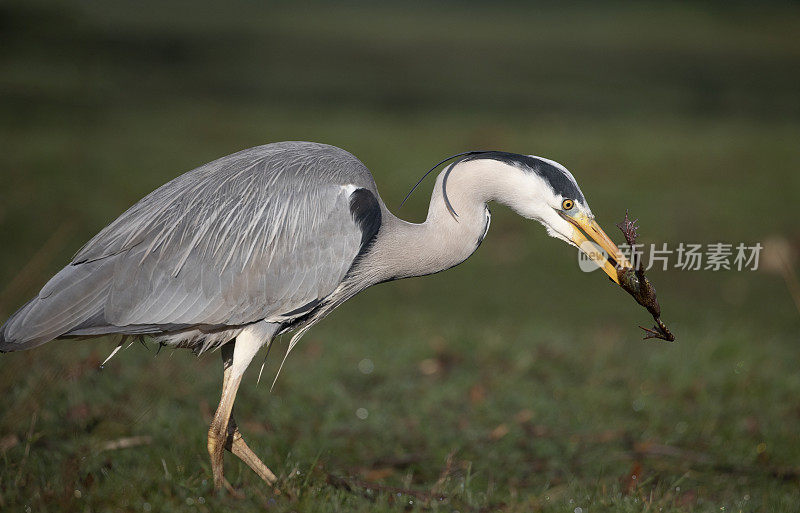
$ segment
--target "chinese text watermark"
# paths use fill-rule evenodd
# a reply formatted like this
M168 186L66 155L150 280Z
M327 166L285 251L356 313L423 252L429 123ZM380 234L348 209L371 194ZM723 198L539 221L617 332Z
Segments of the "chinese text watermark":
M646 271L655 268L665 271L670 269L695 271L704 270L717 271L721 270L754 271L758 269L760 253L764 246L759 242L750 245L743 243L681 243L670 249L666 243L645 245L641 244L629 245L624 243L618 248L629 261L637 260ZM579 267L585 272L595 271L606 260L607 254L601 247L586 241L579 252Z

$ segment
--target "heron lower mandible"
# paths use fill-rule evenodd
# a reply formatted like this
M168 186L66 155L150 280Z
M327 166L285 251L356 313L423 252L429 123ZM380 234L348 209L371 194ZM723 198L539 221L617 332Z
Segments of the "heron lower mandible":
M283 332L294 331L287 354L307 330L356 293L381 282L443 271L464 261L477 249L489 229L489 202L496 201L545 226L548 234L587 251L590 240L604 250L600 265L613 281L618 282L616 267L630 265L597 223L573 175L562 165L544 158L496 151L477 151L456 155L437 177L426 221L415 225L397 218L385 207L369 170L351 154L335 146L306 142L281 142L243 150L204 165L163 185L127 210L80 249L71 262L46 283L38 295L23 306L0 328L0 352L30 349L57 338L120 334L122 338L146 336L161 344L203 352L221 347L224 371L221 399L208 432L208 443L215 488L223 487L223 448L233 452L270 484L277 478L243 441L231 413L242 375L259 349Z

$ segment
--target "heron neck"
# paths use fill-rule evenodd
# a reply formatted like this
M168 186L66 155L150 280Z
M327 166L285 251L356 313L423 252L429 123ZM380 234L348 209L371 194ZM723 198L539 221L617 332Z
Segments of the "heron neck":
M370 254L385 270L381 280L395 279L432 274L457 265L467 259L479 246L488 229L489 214L486 202L497 198L495 187L487 187L487 181L496 181L497 175L488 180L484 169L479 166L459 166L458 170L449 175L446 188L449 201L456 213L452 213L447 207L442 190L444 171L438 176L433 191L426 220L422 223L410 223L396 217L385 210L385 220Z

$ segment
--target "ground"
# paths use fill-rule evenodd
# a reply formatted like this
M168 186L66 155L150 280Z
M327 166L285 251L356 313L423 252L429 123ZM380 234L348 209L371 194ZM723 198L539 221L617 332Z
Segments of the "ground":
M257 385L260 356L244 378L235 413L248 443L280 477L276 487L265 486L243 463L226 455L226 472L234 491L214 496L204 438L222 383L220 356L134 345L98 369L115 343L109 339L54 342L32 351L0 355L0 509L11 511L520 511L798 511L800 383L797 361L799 313L791 294L791 254L798 248L800 97L797 93L800 9L779 4L756 10L722 4L549 8L347 4L332 7L159 5L10 2L0 7L4 43L0 51L1 229L0 310L4 319L41 287L89 237L144 194L183 171L245 147L280 140L316 140L345 147L368 165L390 210L411 221L423 220L432 180L399 209L405 192L433 163L462 150L489 148L538 154L560 161L573 171L602 227L620 243L615 225L628 209L640 220L643 243L763 243L766 248L758 271L650 271L675 343L642 341L638 324L648 324L648 314L599 273L581 273L573 250L501 206L493 206L492 228L478 252L462 266L433 276L380 285L354 298L306 335L269 391L288 338L278 342Z

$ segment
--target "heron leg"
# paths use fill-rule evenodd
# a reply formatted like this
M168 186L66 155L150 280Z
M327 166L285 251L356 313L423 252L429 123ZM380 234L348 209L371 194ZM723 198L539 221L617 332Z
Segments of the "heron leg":
M241 375L236 380L232 376L232 367L235 342L232 341L224 345L221 350L224 369L222 390L220 402L213 418L209 429L207 446L210 457L215 490L220 490L225 483L223 472L223 455L228 435L228 425L239 384L241 380Z
M240 335L237 339L222 346L221 351L224 371L222 392L220 402L209 429L208 436L208 451L210 456L215 489L220 490L226 483L223 472L223 453L226 448L243 461L265 481L270 484L276 482L276 477L245 443L232 415L234 401L244 372L255 354L265 341L264 337L244 336Z

